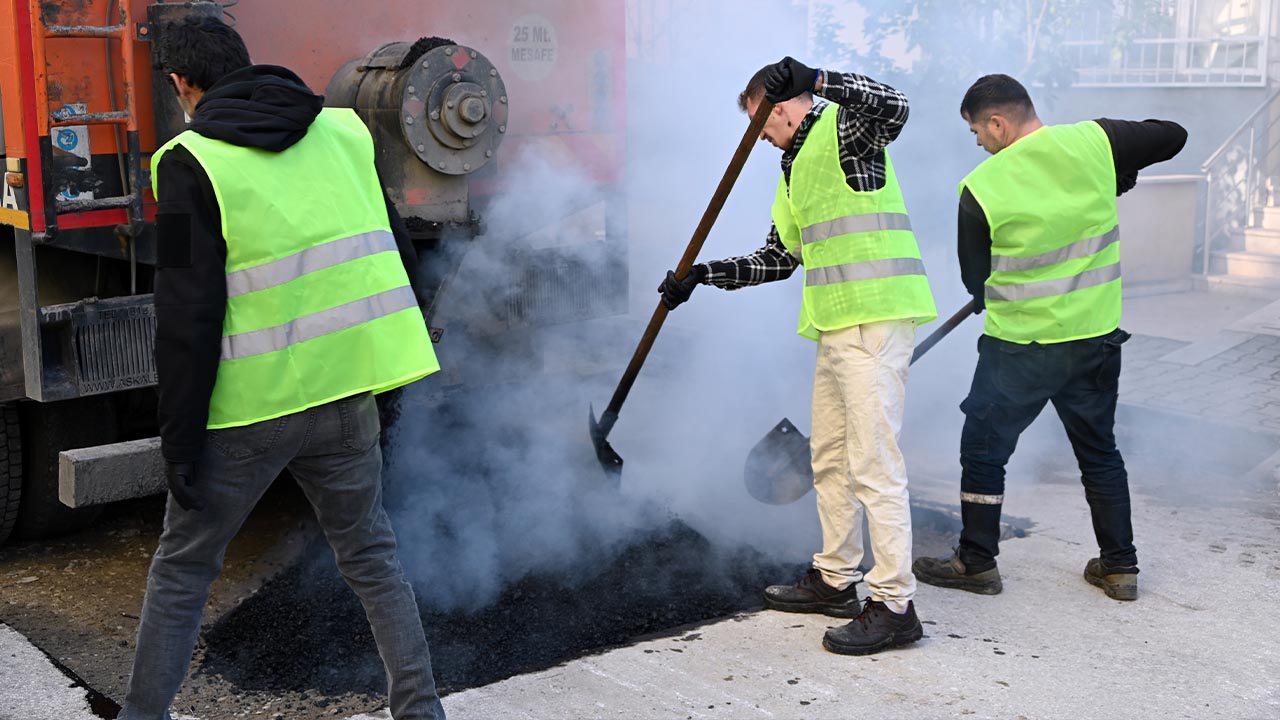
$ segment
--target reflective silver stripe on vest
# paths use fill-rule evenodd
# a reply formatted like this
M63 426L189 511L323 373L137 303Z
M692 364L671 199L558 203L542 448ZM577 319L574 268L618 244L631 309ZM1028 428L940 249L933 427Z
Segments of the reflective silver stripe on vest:
M377 230L335 240L308 248L288 256L261 265L232 272L227 274L227 297L234 297L281 285L313 272L379 253L398 250L393 234L384 230Z
M992 270L1004 272L1022 271L1046 267L1070 260L1084 258L1102 251L1119 240L1119 225L1105 234L1080 240L1053 251L1033 256L1017 257L997 255L992 255Z
M1120 263L1116 262L1106 266L1089 270L1074 276L1048 280L1008 285L986 285L985 296L986 300L1007 301L1021 301L1066 294L1074 291L1107 283L1122 277Z
M922 260L917 258L894 258L888 259L858 262L806 270L806 286L816 286L910 275L925 275L925 269Z
M847 234L892 230L911 230L909 216L903 213L871 213L846 216L804 227L801 231L801 244L808 244Z
M278 326L222 337L222 360L236 360L255 356L284 349L290 346L363 324L394 313L417 306L417 300L410 286L404 286L305 316Z

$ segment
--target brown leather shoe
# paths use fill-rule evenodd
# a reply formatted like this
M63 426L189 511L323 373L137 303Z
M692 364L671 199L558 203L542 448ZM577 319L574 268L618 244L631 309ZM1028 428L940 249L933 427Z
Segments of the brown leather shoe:
M994 595L1002 592L1002 583L998 569L993 565L990 569L979 572L970 572L956 552L949 557L939 558L919 558L913 564L912 568L917 580L935 586L960 589L979 594Z
M764 592L765 607L786 612L803 613L817 613L840 618L851 618L860 614L856 589L856 583L852 583L846 588L839 590L827 584L817 569L811 568L793 585L776 585L767 587Z
M1137 577L1136 568L1129 569L1125 572L1112 572L1103 565L1100 558L1094 558L1089 560L1084 571L1084 578L1091 584L1102 589L1109 598L1124 601L1132 601L1137 599Z

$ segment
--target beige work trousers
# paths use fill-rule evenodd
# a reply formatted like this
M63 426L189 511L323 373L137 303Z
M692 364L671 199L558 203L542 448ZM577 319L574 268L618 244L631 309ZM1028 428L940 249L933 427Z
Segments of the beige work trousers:
M865 514L875 563L865 577L873 600L905 602L913 597L917 583L911 570L912 531L905 461L897 443L903 420L909 365L915 342L916 323L908 319L865 324L820 335L813 392L811 449L818 510L823 533L823 550L814 556L813 564L829 585L841 589L864 578L857 568L863 557L863 519Z

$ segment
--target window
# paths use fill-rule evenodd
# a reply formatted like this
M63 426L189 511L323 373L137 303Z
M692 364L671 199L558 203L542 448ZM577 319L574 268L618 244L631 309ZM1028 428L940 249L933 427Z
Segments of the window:
M1116 2L1114 12L1099 11L1075 27L1064 44L1077 71L1077 84L1087 86L1258 86L1266 84L1267 38L1271 9L1269 0L1128 0Z

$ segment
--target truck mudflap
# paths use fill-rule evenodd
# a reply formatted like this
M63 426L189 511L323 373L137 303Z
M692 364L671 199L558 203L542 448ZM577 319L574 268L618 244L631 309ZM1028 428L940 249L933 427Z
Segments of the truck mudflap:
M59 499L65 505L75 508L97 505L159 493L166 490L165 465L160 449L160 439L156 437L64 451L59 454Z

